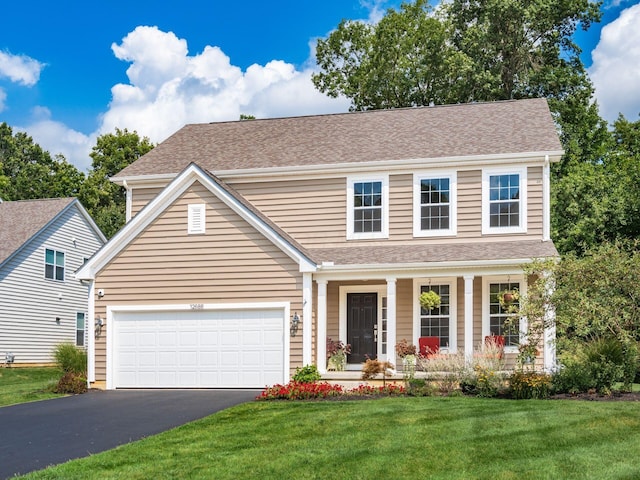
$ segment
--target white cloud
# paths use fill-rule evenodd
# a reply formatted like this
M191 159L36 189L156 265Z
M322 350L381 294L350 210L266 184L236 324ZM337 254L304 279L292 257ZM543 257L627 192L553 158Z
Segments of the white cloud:
M62 154L69 162L74 164L81 171L86 172L92 162L89 154L95 142L96 137L92 135L86 135L70 128L60 122L53 121L49 110L44 107L35 107L32 111L32 120L29 125L21 127L16 127L16 130L20 130L25 132L33 138L34 142L38 144L52 155Z
M6 93L1 87L0 90L0 112L2 112L3 111L5 107Z
M619 17L614 21L603 27L599 43L592 53L593 63L589 70L589 74L595 87L595 91L602 116L610 122L615 120L620 112L632 121L637 120L640 113L640 3L622 11Z
M4 77L8 78L13 82L19 83L28 86L33 86L38 82L41 71L45 65L36 60L24 55L13 55L6 51L0 51L0 77Z
M300 71L293 65L277 59L263 65L253 64L244 71L231 63L230 58L217 46L208 46L200 53L189 56L186 40L177 38L173 32L164 32L155 27L139 26L119 43L111 46L117 58L132 63L127 70L129 84L118 84L112 87L112 99L108 110L102 117L98 134L113 132L116 127L134 130L156 142L163 140L187 123L238 120L241 113L254 115L259 118L347 111L349 104L346 99L331 99L317 92L311 81L312 68L309 63Z

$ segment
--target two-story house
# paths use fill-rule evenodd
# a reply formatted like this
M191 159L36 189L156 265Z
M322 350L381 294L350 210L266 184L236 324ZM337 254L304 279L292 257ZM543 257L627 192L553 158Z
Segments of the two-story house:
M92 282L89 309L100 331L91 334L89 382L98 387L258 387L288 380L296 367L311 364L326 372L326 337L353 345L347 368L360 369L367 355L396 362L394 345L402 338L417 344L421 336L438 336L441 352L473 352L490 333L505 337L505 355L513 357L527 327L524 319L516 333L503 328L509 314L496 302L497 292L515 288L527 292L522 265L532 259L558 256L550 237L550 163L559 160L563 152L545 99L373 111L331 115L187 125L112 179L127 188L127 225L78 272L79 278ZM553 331L548 331L537 362L549 369L554 362ZM430 312L420 307L419 295L429 289L439 293L442 304Z
M54 364L53 352L56 346L62 343L70 343L85 349L88 341L87 318L87 287L74 277L74 272L106 242L106 238L77 199L73 198L45 199L0 202L0 364L10 361L14 365L30 366Z

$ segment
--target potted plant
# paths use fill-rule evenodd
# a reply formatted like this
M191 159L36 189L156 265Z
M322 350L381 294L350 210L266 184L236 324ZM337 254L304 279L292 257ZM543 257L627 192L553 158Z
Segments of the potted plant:
M328 361L327 370L340 371L344 371L346 366L347 354L351 353L351 344L345 344L340 341L335 341L328 337L327 336L326 347L326 353Z
M441 299L439 295L434 291L430 290L422 293L419 298L420 306L424 309L429 311L439 307L441 303Z
M417 349L415 345L409 344L406 339L403 339L397 343L396 342L395 348L397 356L402 359L403 365L403 371L405 375L412 377L414 376L416 366L417 354Z

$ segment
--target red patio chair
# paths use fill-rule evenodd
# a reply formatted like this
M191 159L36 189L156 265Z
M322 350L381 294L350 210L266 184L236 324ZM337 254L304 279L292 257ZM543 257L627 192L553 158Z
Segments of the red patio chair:
M440 338L435 336L429 336L425 337L419 337L419 354L424 357L429 358L434 355L438 353L440 348Z

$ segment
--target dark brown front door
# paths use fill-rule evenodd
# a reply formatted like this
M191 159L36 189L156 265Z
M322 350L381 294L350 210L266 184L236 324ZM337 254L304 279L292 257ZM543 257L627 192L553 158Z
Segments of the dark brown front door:
M347 293L347 341L351 346L351 353L348 357L348 363L361 363L365 362L367 358L375 359L377 355L375 332L377 325L377 293Z

